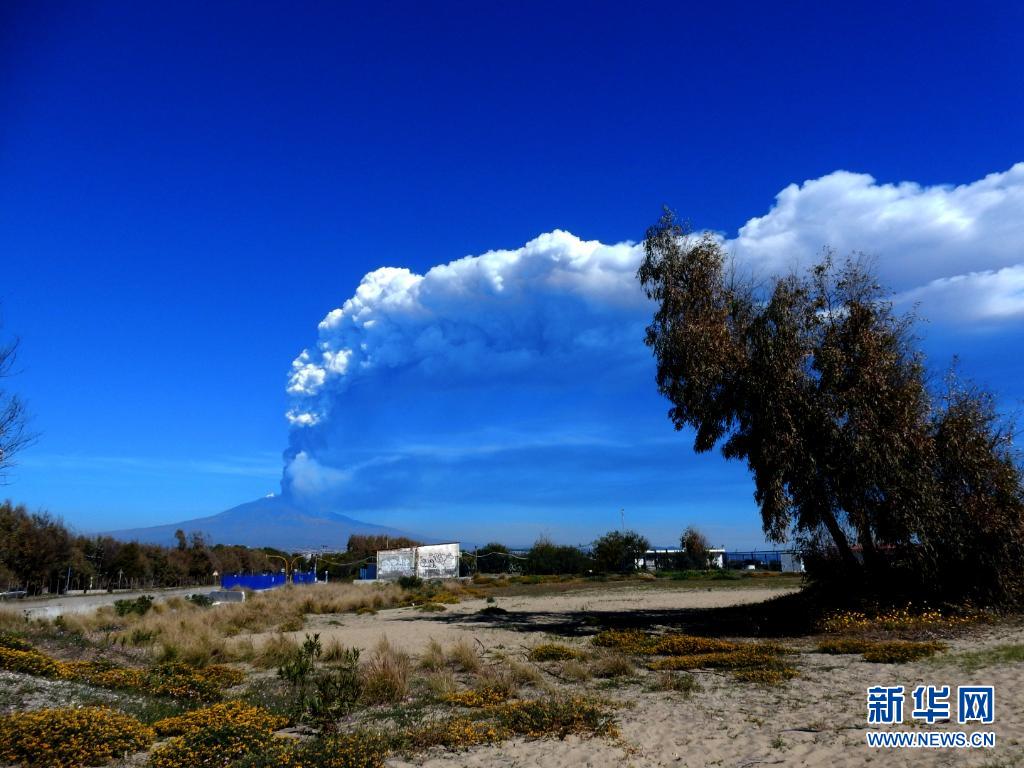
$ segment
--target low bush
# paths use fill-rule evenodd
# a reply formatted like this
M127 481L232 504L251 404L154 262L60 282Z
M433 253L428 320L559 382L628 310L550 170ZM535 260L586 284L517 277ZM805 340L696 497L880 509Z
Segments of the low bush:
M953 610L946 610L908 605L901 608L850 610L839 611L828 614L818 622L817 629L822 632L831 633L868 632L881 630L886 632L956 629L987 620L988 615L982 611L970 608Z
M781 666L777 668L763 668L759 669L755 668L735 670L733 674L736 679L745 682L769 686L779 684L797 676L798 672L794 669L790 667Z
M17 672L49 678L63 677L63 664L33 649L22 650L0 647L0 669L13 672Z
M0 717L0 763L43 768L71 768L105 765L114 758L145 750L154 740L154 732L133 718L106 708L87 707L78 709L47 709L13 714Z
M450 693L443 699L448 703L469 708L483 708L492 707L504 703L508 698L507 692L496 688L481 687L474 689Z
M541 738L553 736L563 739L568 735L616 737L618 733L613 716L603 707L583 697L567 697L509 702L496 709L495 714L498 723L512 733L533 738Z
M578 660L583 658L584 654L579 650L566 645L555 643L547 643L538 645L531 649L528 654L528 658L533 661L542 662L547 661Z
M821 641L818 645L816 650L820 653L835 655L850 654L862 654L872 646L872 641L861 638L840 637Z
M241 701L233 701L217 704L160 720L153 724L154 731L160 736L193 736L204 729L217 728L224 724L231 724L243 726L249 726L261 731L276 731L287 725L287 718L281 717Z
M390 751L388 739L380 733L360 731L352 733L300 742L293 740L277 739L259 753L249 755L231 764L231 768L381 768Z
M209 768L225 766L248 755L262 751L273 743L273 731L263 722L220 722L181 736L173 737L155 748L150 756L148 765L152 768Z
M23 651L29 651L33 650L31 643L17 635L4 631L0 631L0 648Z
M861 638L842 637L822 640L817 647L817 652L829 654L861 654L865 661L876 663L902 663L929 657L946 648L944 644L932 641L917 642L911 641L880 641Z
M458 750L480 745L496 743L506 738L508 734L500 727L492 723L472 720L462 717L451 717L429 723L407 734L403 746L410 751L424 750L433 747L441 747L452 750Z
M0 669L45 677L79 681L99 687L118 690L133 690L154 696L168 696L198 701L214 701L220 697L222 689L240 683L244 676L240 671L217 665L200 668L182 664L163 664L148 668L129 668L115 666L105 662L85 661L64 662L50 657L36 650L18 650L0 647Z
M302 646L296 649L278 670L278 676L292 687L293 716L296 720L309 722L328 732L333 731L338 719L352 711L360 697L363 689L359 666L359 650L333 646L331 653L334 666L329 668L317 663L323 654L319 634L307 635Z
M592 640L593 644L600 647L613 648L628 653L639 655L653 655L656 642L655 637L639 630L605 630L594 636Z
M933 642L889 641L877 643L863 652L863 660L874 663L904 663L918 660L932 656L936 653L945 649L945 644Z
M218 665L201 668L192 667L184 664L171 663L156 666L146 671L143 688L155 696L169 696L180 699L187 699L199 702L209 702L219 699L223 688L239 684L244 677L240 671Z

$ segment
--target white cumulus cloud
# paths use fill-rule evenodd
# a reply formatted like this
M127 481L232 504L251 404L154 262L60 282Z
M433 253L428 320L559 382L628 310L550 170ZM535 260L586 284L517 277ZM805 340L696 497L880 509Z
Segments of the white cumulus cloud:
M996 270L1024 263L1024 163L1018 163L1007 171L991 174L969 184L924 186L916 183L880 184L870 175L839 171L784 188L767 214L750 219L727 244L740 261L767 275L809 263L828 245L842 254L857 250L875 256L883 282L896 289L909 289L937 279L986 270Z
M960 323L996 323L1015 320L1024 320L1024 263L997 270L988 270L936 279L924 285L901 293L897 298L899 305L917 305L923 307L928 315L950 319Z

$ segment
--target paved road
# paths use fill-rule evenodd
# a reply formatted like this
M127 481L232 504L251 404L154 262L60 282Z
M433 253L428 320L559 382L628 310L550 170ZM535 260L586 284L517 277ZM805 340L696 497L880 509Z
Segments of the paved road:
M64 614L89 612L101 606L113 604L115 600L136 598L143 595L153 595L158 601L177 596L182 596L196 592L205 593L217 588L200 586L185 588L118 592L110 593L98 591L91 594L15 600L0 602L0 609L19 611L32 618L54 618Z

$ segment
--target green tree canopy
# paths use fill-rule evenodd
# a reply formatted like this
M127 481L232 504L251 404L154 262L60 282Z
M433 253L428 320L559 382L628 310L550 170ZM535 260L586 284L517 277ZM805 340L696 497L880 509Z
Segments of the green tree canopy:
M637 559L642 558L649 548L648 540L635 531L611 531L595 541L593 547L593 556L595 568L599 571L606 573L631 573L637 569Z
M777 542L797 534L806 548L830 563L834 552L844 578L869 587L891 586L891 572L896 567L922 591L1018 601L1024 592L1019 566L1024 554L1024 498L1020 465L988 395L955 384L945 397L935 397L926 387L922 355L915 349L911 317L898 315L863 259L851 258L837 267L830 252L806 274L777 277L763 286L736 277L718 240L710 235L692 237L668 211L647 233L638 278L657 308L645 338L657 360L657 388L671 402L669 417L677 429L693 428L695 449L701 453L719 445L726 458L744 460L751 471L766 537ZM818 574L836 571L832 564Z

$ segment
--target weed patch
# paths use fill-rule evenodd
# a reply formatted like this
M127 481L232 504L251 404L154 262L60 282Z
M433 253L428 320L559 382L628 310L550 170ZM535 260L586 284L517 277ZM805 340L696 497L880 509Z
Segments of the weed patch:
M562 739L569 735L615 737L619 735L613 717L605 708L583 697L568 697L510 702L496 709L495 716L498 723L512 733L533 738L555 737Z
M70 768L104 765L116 757L145 750L154 738L154 732L130 716L105 708L88 707L77 709L47 709L4 716L0 718L0 762L42 768Z
M529 651L528 658L532 661L538 662L572 660L581 660L585 655L577 649L561 644L551 643L537 645Z

